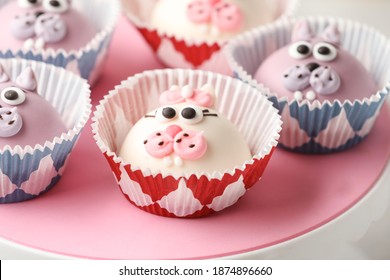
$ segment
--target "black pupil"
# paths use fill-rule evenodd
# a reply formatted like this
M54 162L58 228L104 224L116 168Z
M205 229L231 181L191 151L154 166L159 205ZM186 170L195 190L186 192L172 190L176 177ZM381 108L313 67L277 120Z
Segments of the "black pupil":
M310 50L308 46L304 45L299 45L297 48L298 53L303 54L304 54L304 55L309 53Z
M330 49L327 47L323 46L318 49L318 53L323 54L321 55L326 55L330 54Z
M17 92L13 90L9 90L4 94L6 95L4 95L6 99L10 100L14 100L18 99L19 96Z
M195 109L188 107L186 108L184 108L181 113L182 117L186 119L192 119L196 117L196 113Z
M60 6L60 2L55 0L51 0L53 1L50 1L50 5L54 7L59 7Z
M37 0L28 0L28 2L32 4L36 4L37 2Z
M162 114L165 118L170 119L174 118L176 116L176 112L175 109L174 109L170 107L167 107L163 109Z
M37 18L44 14L44 12L42 11L38 11L36 12L35 13L35 17Z

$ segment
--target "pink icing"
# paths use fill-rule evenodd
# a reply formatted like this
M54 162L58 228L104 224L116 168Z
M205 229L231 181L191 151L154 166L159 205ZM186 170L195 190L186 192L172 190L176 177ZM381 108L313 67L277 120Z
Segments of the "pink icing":
M211 23L216 26L220 30L226 32L232 32L236 31L240 29L242 25L243 19L242 13L239 7L231 3L228 3L222 0L195 0L189 4L187 8L187 15L190 20L195 23Z
M38 144L44 145L45 141L52 141L55 136L59 136L67 130L60 116L52 106L43 98L36 93L36 78L31 68L25 68L15 81L16 82L9 81L8 77L0 65L0 73L2 78L0 84L0 90L1 94L0 103L0 149L7 145L12 147L19 145L23 147L27 145L34 146ZM18 99L8 97L12 96L16 96L16 92L18 95Z
M163 158L168 156L174 153L179 156L183 159L191 160L195 160L200 158L206 153L207 149L207 143L203 135L203 132L197 132L189 130L183 130L180 126L176 125L172 125L167 127L165 131L161 130L150 134L144 142L147 153L153 157L159 158Z
M315 99L320 101L337 99L342 101L348 99L352 100L356 99L361 99L375 93L377 89L374 81L362 64L355 58L340 46L340 33L336 25L332 24L326 27L324 31L318 36L314 35L307 21L303 21L296 24L292 33L292 43L276 51L271 55L265 59L258 69L255 75L255 79L269 88L275 93L280 96L286 96L292 99L296 96L312 96L313 92ZM295 95L298 90L300 93Z
M213 104L213 95L205 89L193 89L187 86L182 89L177 88L173 88L170 90L163 92L160 96L159 100L162 105L170 105L185 102L205 107L211 107Z
M0 27L0 34L2 34L2 40L0 40L0 49L5 50L9 49L16 50L22 49L25 46L26 40L32 40L40 42L42 45L36 44L35 47L43 45L46 48L50 48L57 49L61 48L67 51L74 50L86 45L96 34L96 29L90 21L83 15L75 9L70 8L65 11L58 11L52 10L48 11L41 2L33 7L26 8L22 8L18 5L18 1L11 1L0 8L0 16L3 23ZM56 15L56 16L48 20L41 20ZM37 17L42 12L46 13ZM34 45L29 46L34 48Z

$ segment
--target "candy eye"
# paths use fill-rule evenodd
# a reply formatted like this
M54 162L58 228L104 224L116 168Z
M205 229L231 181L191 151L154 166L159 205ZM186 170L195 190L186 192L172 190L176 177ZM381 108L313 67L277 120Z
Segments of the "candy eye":
M157 110L156 114L156 118L162 123L167 122L175 118L177 114L175 109L172 107L164 107L162 108Z
M313 54L316 59L320 61L330 61L334 60L337 56L337 48L332 45L328 43L319 43L314 46Z
M37 6L43 1L41 0L18 0L18 6L21 8L32 8Z
M26 99L26 95L24 91L18 88L14 87L7 87L9 88L5 88L1 93L1 100L7 104L13 106L22 104L25 100Z
M203 111L199 108L190 106L182 109L180 113L180 118L184 123L189 124L194 124L198 123L203 120Z
M304 41L300 41L295 43L290 46L288 51L290 56L293 58L298 59L303 59L311 55L312 51L312 45L308 42Z
M46 11L50 12L59 13L63 13L69 10L70 7L69 2L68 0L43 0L43 7Z

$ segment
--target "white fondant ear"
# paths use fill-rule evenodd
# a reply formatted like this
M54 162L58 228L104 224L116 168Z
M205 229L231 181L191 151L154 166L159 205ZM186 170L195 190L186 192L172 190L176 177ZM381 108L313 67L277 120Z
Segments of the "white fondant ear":
M335 23L331 23L333 24L329 24L327 28L323 31L322 36L323 39L327 42L338 45L340 44L340 33L338 27Z
M28 68L25 68L15 81L17 85L24 89L31 91L33 91L36 89L37 85L37 83L35 75L31 67L26 67Z
M309 23L305 20L302 20L296 23L295 23L292 34L292 42L301 41L308 41L314 37L314 35L310 27Z
M9 81L9 78L7 74L4 70L1 64L0 65L0 83L3 83Z

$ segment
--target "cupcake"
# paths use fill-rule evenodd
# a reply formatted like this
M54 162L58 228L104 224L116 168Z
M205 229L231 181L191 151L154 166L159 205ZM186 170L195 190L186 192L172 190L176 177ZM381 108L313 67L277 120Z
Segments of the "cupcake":
M89 86L86 81L66 70L39 62L16 59L10 59L4 60L0 59L0 203L7 203L18 202L34 198L51 189L59 180L64 172L67 160L79 136L89 117L91 110L90 93Z
M129 1L122 0L126 15L135 25L155 52L159 60L168 67L210 70L225 74L232 74L221 50L227 41L244 31L291 14L296 2L295 0L272 1L264 0L184 0L180 1L170 0Z
M6 58L17 57L44 62L65 68L72 71L93 83L95 82L99 75L105 58L112 34L120 9L119 1L110 1L109 5L107 0L94 1L88 0L82 1L60 0L53 1L49 0L21 0L9 1L0 1L0 15L2 19L0 30L2 37L0 44L0 58Z
M257 87L269 90L269 95L276 99L283 119L283 129L279 144L290 150L306 153L328 153L346 150L363 140L369 133L389 92L386 86L390 72L386 66L390 61L388 53L390 46L388 39L369 27L342 19L324 18L306 18L275 23L246 34L231 43L226 50L227 57L237 77Z
M270 101L252 87L232 78L209 72L175 69L147 71L134 76L123 82L107 95L96 109L92 126L95 139L113 171L121 190L127 199L137 207L153 214L171 217L199 217L221 210L234 204L261 177L275 148L281 127L280 117Z

